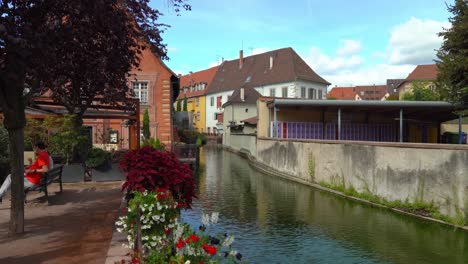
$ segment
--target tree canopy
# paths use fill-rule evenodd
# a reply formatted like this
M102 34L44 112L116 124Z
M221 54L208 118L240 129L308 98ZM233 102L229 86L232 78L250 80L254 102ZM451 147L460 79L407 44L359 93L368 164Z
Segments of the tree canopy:
M468 2L465 0L455 0L455 4L448 6L448 10L454 15L449 20L452 24L450 28L445 29L438 34L444 39L441 47L437 53L438 60L436 61L439 71L437 83L438 88L443 98L459 107L468 106Z
M8 130L10 145L10 159L12 170L12 200L10 230L14 233L23 233L23 162L25 114L24 110L29 98L45 92L56 101L64 105L71 114L77 115L79 120L95 98L99 98L105 103L113 104L126 98L131 90L127 86L130 70L139 67L139 55L144 48L150 48L163 59L167 58L165 45L162 41L161 34L168 26L157 22L161 12L149 6L149 0L1 0L0 5L0 107L4 115L4 126ZM190 10L187 0L168 0L169 4L178 12L182 9Z

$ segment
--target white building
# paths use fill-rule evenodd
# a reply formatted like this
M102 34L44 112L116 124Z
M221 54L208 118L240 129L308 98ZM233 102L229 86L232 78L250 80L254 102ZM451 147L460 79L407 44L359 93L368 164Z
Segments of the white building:
M210 87L206 93L206 131L209 133L223 133L223 110L222 105L227 102L235 89L246 88L253 88L258 91L261 95L266 96L288 98L326 99L327 86L331 84L325 80L312 70L292 48L285 48L243 58L243 51L240 51L239 59L229 61L225 61L220 65L215 77Z

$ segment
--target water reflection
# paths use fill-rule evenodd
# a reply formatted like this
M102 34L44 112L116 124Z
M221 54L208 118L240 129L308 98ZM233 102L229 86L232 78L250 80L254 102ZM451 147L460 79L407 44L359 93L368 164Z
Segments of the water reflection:
M310 187L276 177L263 174L251 168L247 161L235 154L213 148L205 148L202 152L202 162L206 165L198 177L199 191L199 199L195 201L194 209L183 213L184 220L197 226L200 222L202 209L206 212L220 211L220 222L213 231L222 233L226 232L233 233L236 237L235 248L242 252L249 263L468 263L468 233L440 225L396 214L380 208L375 208L318 191Z

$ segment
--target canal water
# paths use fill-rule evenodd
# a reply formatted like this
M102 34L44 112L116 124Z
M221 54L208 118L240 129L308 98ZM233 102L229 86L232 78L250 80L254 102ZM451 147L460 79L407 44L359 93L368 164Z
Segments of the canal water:
M234 248L240 252L247 263L412 263L441 263L445 264L468 263L468 233L454 228L402 215L383 209L355 202L294 182L261 173L250 167L247 161L235 154L215 148L205 147L201 155L202 171L197 178L199 198L194 202L193 209L182 212L182 219L195 227L200 226L202 213L220 212L220 222L212 228L211 233L226 233L235 235Z

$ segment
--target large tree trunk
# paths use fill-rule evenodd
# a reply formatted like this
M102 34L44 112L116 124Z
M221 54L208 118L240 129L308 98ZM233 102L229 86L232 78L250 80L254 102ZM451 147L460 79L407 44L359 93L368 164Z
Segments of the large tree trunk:
M23 92L25 76L25 67L20 56L13 56L8 56L7 64L12 66L10 69L0 72L0 105L2 108L4 116L4 125L8 132L9 136L9 142L11 173L11 197L10 232L12 234L24 233L24 129L26 121L25 114L25 105L23 97Z
M24 162L24 134L23 127L19 129L8 129L9 136L10 150L10 160L12 180L11 189L11 193L12 199L11 199L10 222L10 234L18 234L24 232Z

